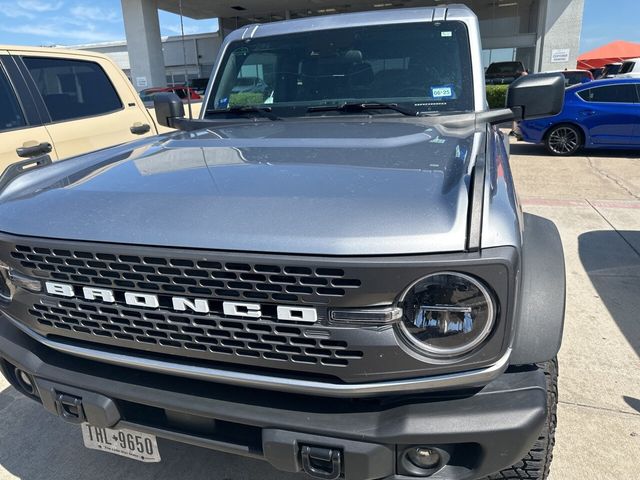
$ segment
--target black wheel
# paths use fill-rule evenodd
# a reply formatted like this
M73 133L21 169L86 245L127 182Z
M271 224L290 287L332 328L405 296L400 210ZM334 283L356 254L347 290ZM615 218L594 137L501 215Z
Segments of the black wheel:
M557 125L550 130L546 136L545 145L548 151L553 155L569 156L575 154L582 145L583 143L583 138L582 134L578 128L572 125L568 125Z
M489 476L484 480L546 480L549 475L555 441L555 433L557 421L557 412L558 390L557 386L558 376L558 363L555 359L537 366L544 369L547 387L547 419L544 427L537 441L524 459L511 467L497 474Z

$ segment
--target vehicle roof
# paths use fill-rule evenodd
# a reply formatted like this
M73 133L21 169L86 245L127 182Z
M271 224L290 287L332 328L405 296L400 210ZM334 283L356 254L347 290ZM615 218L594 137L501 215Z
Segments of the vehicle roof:
M605 79L598 79L584 84L574 85L566 90L575 90L588 89L600 86L605 86L619 84L630 84L628 83L636 84L640 83L640 78L609 78Z
M384 9L376 11L369 11L318 16L260 24L252 24L238 29L227 36L227 42L243 39L265 37L290 33L374 25L382 25L398 23L417 23L423 21L427 22L451 20L468 21L475 21L476 16L467 6L460 4L453 4L441 6L412 8Z
M0 44L0 51L23 51L37 53L48 54L52 53L73 56L80 56L98 58L109 60L111 59L106 55L92 51L86 50L77 50L52 47L38 47L30 46L8 45L4 45Z
M587 73L585 74L592 73L588 70L580 69L565 69L563 70L550 70L543 72L546 73Z

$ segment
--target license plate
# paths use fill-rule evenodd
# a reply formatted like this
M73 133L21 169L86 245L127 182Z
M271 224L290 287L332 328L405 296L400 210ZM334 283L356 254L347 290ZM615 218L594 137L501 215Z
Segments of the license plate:
M85 447L92 449L111 453L146 463L156 463L161 461L160 455L157 444L156 437L152 435L126 429L115 430L113 429L96 427L85 423L82 426L82 433Z

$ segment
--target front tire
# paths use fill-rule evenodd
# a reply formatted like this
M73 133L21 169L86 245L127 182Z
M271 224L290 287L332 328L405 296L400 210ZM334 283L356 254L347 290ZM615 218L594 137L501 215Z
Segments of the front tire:
M511 467L488 477L484 480L546 480L549 475L553 454L553 448L555 444L555 432L557 423L558 381L558 366L557 357L550 361L537 366L544 370L547 392L547 419L538 439L524 459Z
M561 124L551 128L545 138L545 146L551 155L562 156L569 156L575 154L583 145L583 135L579 128L573 125L565 124Z

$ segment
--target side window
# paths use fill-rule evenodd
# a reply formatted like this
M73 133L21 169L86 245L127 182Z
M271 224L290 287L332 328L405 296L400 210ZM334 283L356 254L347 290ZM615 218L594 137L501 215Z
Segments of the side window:
M31 57L22 57L40 92L54 122L92 116L100 115L122 109L123 105L108 77L99 65L93 62L62 59Z
M623 84L592 88L577 93L584 100L588 102L615 103L638 103L638 93L634 84Z
M1 68L0 70L0 132L2 131L14 129L26 126L25 118L20 107L16 96L9 82Z
M175 93L179 98L183 99L186 99L187 97L186 89L181 88L177 88L172 92Z

